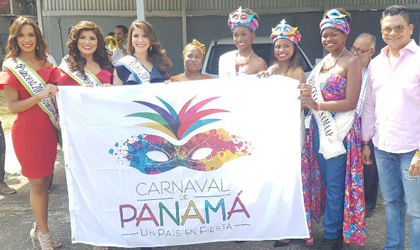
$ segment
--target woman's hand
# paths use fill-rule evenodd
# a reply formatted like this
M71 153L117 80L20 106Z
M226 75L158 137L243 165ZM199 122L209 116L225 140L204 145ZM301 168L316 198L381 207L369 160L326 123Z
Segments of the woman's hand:
M257 77L261 78L262 77L268 77L272 75L272 74L267 71L262 71L258 73L257 76Z
M167 85L172 82L170 79L169 80L165 80L164 83L165 84Z
M298 85L298 89L300 90L300 97L299 97L302 106L307 107L310 109L315 109L316 107L316 105L312 98L311 93L312 88L311 87L309 84L302 83Z
M58 91L58 87L52 84L47 84L44 90L40 93L38 95L41 99L41 100L49 96L54 97L59 90Z
M108 87L113 86L109 83L102 83L101 87Z

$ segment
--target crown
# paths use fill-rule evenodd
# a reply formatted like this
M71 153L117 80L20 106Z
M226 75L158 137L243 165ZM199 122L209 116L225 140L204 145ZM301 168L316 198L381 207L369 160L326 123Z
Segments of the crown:
M300 42L301 38L301 34L297 31L298 27L293 27L286 23L285 19L283 19L276 27L272 29L272 33L270 37L270 38L273 43L279 39L287 39L297 44Z
M254 18L254 14L249 14L243 11L241 7L239 7L239 9L235 12L234 13L229 15L228 25L232 32L233 32L234 28L239 27L237 26L242 26L246 27L252 31L255 32L259 25L258 21Z

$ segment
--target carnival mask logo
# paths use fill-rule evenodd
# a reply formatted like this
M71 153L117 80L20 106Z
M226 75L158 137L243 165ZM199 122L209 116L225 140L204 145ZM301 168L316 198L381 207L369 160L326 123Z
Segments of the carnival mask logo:
M128 139L122 143L116 143L114 148L110 149L109 153L116 156L120 162L128 161L131 167L135 168L146 174L158 174L163 173L178 167L186 167L194 170L203 171L212 171L221 167L224 163L249 154L249 143L223 129L220 128L207 131L193 135L184 145L175 145L163 137L157 135L141 134ZM133 113L125 117L138 117L147 119L154 122L148 123L135 124L138 126L147 127L161 132L178 141L183 139L198 129L208 124L220 121L220 119L202 119L213 114L227 112L226 110L218 109L214 109L200 110L203 106L217 98L217 97L210 98L197 103L190 108L189 107L195 97L189 100L177 114L173 107L162 99L157 97L166 109L152 103L141 101L135 101L133 102L146 106L155 112L147 112Z

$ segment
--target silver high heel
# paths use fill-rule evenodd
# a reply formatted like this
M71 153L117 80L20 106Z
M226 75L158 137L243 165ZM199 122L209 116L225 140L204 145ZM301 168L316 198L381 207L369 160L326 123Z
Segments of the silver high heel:
M37 227L36 222L33 223L33 227L30 231L30 236L32 240L33 246L35 249L35 241L38 240L38 232L39 232Z
M42 250L53 250L62 246L62 244L58 242L53 241L49 232L46 234L42 234L42 232L38 231L38 239Z

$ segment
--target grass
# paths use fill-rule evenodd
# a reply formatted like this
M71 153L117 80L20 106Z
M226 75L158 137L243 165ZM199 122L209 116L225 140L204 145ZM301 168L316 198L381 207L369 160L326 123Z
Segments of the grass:
M15 119L15 115L11 113L10 112L8 108L4 93L4 91L0 90L0 118L5 135L6 134L10 133L12 125Z

